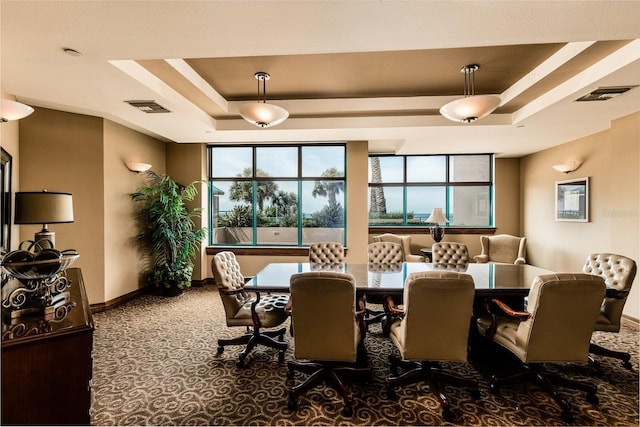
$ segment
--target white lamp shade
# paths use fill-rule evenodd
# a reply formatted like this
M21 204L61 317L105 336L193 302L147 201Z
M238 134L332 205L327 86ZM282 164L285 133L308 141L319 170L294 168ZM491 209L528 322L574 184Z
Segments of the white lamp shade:
M14 222L17 224L40 224L63 223L69 223L74 221L73 211L72 194L68 193L50 192L42 191L44 192L17 192L15 196L15 218Z
M23 118L33 113L34 109L28 105L24 104L14 101L6 99L0 99L0 122L4 122L14 120L18 120Z
M137 173L142 172L149 170L152 166L151 164L144 163L132 161L128 161L127 163L126 161L126 166L132 171Z
M278 125L288 118L289 114L287 110L279 106L263 102L253 102L244 104L239 107L239 112L242 117L249 122L259 127L266 127Z
M426 222L431 223L448 223L448 221L446 217L445 217L443 213L442 208L433 208L430 215L426 220Z
M552 166L555 170L559 172L566 173L572 172L579 168L581 164L581 162L573 161L562 164L554 165Z
M458 122L469 123L488 115L498 107L501 101L499 97L492 95L473 95L453 101L441 107L440 112L443 116L450 120Z

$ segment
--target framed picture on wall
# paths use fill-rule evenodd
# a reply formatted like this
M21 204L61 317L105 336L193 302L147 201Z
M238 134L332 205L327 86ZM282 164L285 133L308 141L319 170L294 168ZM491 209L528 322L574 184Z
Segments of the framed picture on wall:
M556 221L589 222L589 177L584 177L570 180L556 181L555 203Z

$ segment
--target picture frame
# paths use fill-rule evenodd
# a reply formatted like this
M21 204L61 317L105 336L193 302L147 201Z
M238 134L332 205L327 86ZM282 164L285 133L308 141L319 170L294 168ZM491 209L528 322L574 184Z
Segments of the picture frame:
M589 222L589 177L582 177L569 180L556 181L555 202L555 221L584 222Z
M12 174L12 157L4 148L0 148L1 151L0 176L0 256L10 252L11 244L12 204L12 184L11 180Z

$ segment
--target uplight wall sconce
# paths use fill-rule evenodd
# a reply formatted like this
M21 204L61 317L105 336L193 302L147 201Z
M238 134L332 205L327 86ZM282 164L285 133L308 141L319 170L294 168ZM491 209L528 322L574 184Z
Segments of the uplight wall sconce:
M29 115L35 111L31 106L14 101L6 99L0 99L0 123L21 119Z
M553 169L559 172L564 173L568 173L572 172L576 170L581 166L581 162L577 161L570 161L562 164L552 165Z
M129 170L133 172L138 173L144 172L150 169L152 166L151 164L132 161L126 161L125 164Z

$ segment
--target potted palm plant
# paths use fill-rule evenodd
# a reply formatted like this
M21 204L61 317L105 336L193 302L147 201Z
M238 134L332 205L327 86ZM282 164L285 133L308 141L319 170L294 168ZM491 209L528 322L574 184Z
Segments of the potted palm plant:
M139 205L136 213L136 217L140 231L137 237L138 242L150 258L150 266L147 276L148 283L169 295L181 293L184 288L190 286L194 263L200 243L206 236L207 228L196 228L194 218L200 218L200 208L190 209L184 203L194 199L197 194L196 181L186 186L178 184L165 174L159 175L152 171L147 171L148 184L130 195L131 199Z

